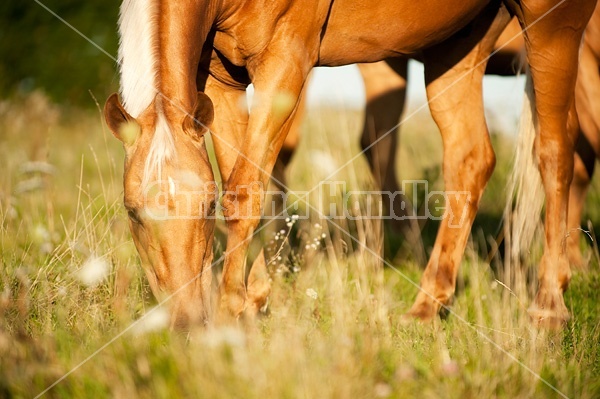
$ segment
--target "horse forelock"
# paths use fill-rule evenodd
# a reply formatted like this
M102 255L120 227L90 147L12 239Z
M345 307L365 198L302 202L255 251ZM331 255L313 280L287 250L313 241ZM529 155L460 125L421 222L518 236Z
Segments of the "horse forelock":
M156 180L160 181L167 178L162 173L163 166L168 161L174 158L176 152L174 138L169 124L163 111L158 105L155 128L146 159L142 179L142 187L147 187L154 175Z
M120 40L118 54L118 61L120 68L120 91L125 110L136 119L151 103L158 90L158 24L159 0L124 0L120 9L119 26Z

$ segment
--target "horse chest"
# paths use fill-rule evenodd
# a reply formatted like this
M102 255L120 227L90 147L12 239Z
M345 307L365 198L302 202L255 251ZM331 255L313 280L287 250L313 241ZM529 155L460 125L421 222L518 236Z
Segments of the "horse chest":
M240 42L237 35L223 32L217 32L215 36L214 47L227 58L227 60L236 66L241 67L245 66L246 60L248 56L247 51L244 50L243 42Z

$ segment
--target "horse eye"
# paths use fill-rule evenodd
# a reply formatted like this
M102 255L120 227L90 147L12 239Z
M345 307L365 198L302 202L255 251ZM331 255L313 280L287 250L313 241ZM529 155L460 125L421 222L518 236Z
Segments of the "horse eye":
M140 218L135 210L128 210L128 216L130 220L137 224L141 224L142 223Z

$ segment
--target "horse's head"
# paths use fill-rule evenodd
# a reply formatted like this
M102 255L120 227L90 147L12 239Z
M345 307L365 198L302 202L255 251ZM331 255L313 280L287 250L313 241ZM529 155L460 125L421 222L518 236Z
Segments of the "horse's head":
M115 93L107 100L104 110L105 119L109 128L116 137L123 142L126 153L124 173L124 203L128 212L130 229L153 293L159 301L171 295L171 326L181 326L206 320L210 311L210 296L212 249L215 204L217 199L217 191L203 136L213 119L213 109L211 101L202 93L198 93L196 107L189 113L171 108L165 114L162 96L158 96L147 109L135 118L127 113Z

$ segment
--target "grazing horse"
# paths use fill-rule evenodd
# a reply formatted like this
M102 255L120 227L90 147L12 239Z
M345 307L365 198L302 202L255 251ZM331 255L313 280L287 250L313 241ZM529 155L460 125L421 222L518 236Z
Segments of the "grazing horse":
M363 0L280 0L243 2L227 0L124 0L120 18L121 104L115 94L107 100L104 111L108 127L125 145L124 200L130 219L132 234L155 296L172 296L172 326L202 321L211 315L209 292L216 191L203 137L212 121L215 152L223 183L222 209L227 222L228 238L216 312L219 319L235 318L262 306L269 291L264 259L260 256L246 279L246 258L249 241L259 222L265 187L291 123L307 75L314 65L334 66L362 62L372 62L399 55L422 51L431 113L443 136L445 190L471 193L447 202L448 213L465 214L465 221L457 229L447 217L442 221L433 251L422 279L420 292L408 315L424 320L432 319L453 295L457 271L481 194L494 166L494 155L484 118L481 91L485 62L496 40L514 13L524 29L539 131L537 150L546 196L546 246L540 266L540 286L530 314L537 320L544 318L561 321L569 316L562 296L571 275L561 243L566 231L569 185L572 177L574 125L566 123L573 103L577 58L581 37L596 1L590 0L551 1L547 0L495 1L479 0L414 2L405 0L371 2ZM253 82L256 94L250 111L239 106L239 99L248 84Z

